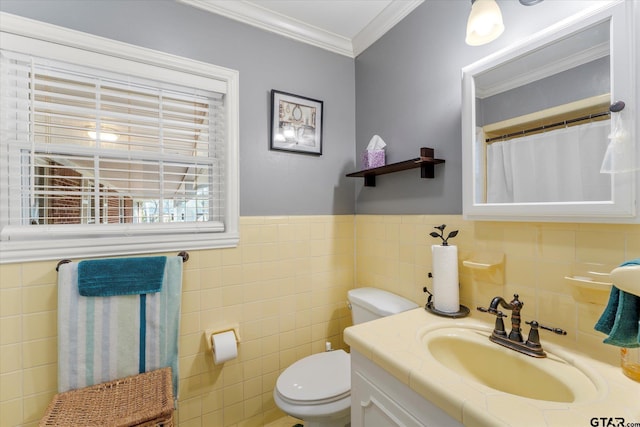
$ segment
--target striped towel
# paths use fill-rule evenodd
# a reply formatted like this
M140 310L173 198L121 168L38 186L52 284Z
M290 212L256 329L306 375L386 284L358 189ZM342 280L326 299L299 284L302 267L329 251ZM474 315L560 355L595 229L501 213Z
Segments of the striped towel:
M58 276L58 391L62 392L108 381L168 366L172 367L174 395L177 399L178 381L178 342L182 277L182 257L167 257L161 292L139 295L124 295L104 297L83 297L78 292L78 263L69 263L60 265Z

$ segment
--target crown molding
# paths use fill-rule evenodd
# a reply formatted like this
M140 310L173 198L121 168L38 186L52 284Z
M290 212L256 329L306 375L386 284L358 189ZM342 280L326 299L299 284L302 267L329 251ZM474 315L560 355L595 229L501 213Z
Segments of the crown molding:
M349 39L302 22L254 4L241 1L195 0L177 0L177 1L256 27L299 41L309 44L343 55L353 57L352 43Z
M539 64L530 64L529 71L522 73L511 78L502 78L494 85L482 88L476 88L476 97L482 99L502 93L522 86L560 73L577 67L598 59L608 56L610 52L609 46L606 42L565 57L553 62L540 66L536 66Z
M196 0L176 0L176 1L250 25L305 43L342 55L353 58L362 52L425 0L394 1L386 8L366 27L352 39L322 29L265 8L253 3L242 1Z

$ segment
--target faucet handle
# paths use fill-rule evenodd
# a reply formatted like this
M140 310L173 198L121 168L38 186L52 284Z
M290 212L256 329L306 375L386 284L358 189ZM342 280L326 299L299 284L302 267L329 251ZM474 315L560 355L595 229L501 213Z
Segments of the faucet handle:
M500 317L505 317L506 315L505 316L502 312L492 308L487 308L478 306L477 309L479 311L496 315L500 315Z
M489 309L482 307L477 307L478 311L494 314L496 318L493 334L501 336L506 336L506 332L504 327L504 323L502 318L507 316L503 312L490 308Z
M506 315L501 311L491 308L486 308L478 306L477 309L479 311L492 314L495 315L499 318L506 317Z
M537 357L545 357L545 352L543 351L539 336L539 328L543 329L548 330L557 334L566 336L567 332L559 328L553 328L542 325L540 325L536 320L524 322L531 326L528 337L525 343L526 346L532 350Z
M559 335L567 335L567 333L565 330L558 328L548 327L543 325L539 325L540 328L546 330L547 330Z
M538 327L545 330L550 331L556 334L561 335L567 335L567 333L565 330L558 328L549 327L544 325L539 324L537 321L534 320L529 322L529 321L525 322L526 324L531 325L532 329L537 329Z

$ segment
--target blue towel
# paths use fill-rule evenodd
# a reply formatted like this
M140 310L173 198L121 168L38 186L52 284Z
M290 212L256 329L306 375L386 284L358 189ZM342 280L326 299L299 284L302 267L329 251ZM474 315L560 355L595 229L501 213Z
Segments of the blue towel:
M602 342L620 347L631 348L635 348L640 347L640 297L620 290L614 285L612 288L607 306L595 326L595 330L602 332L609 336ZM640 258L621 264L621 268L628 265L640 265Z
M80 296L100 296L105 297L109 296L146 294L159 292L162 286L166 257L144 257L89 260L78 262L78 285Z

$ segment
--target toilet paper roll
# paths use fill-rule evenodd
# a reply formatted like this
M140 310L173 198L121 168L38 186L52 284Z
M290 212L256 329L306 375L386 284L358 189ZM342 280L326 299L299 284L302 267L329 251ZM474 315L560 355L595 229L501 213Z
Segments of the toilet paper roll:
M237 343L235 333L232 331L228 331L224 332L211 335L212 343L213 358L215 364L220 364L233 359L237 357Z
M457 251L457 246L449 245L451 246L433 245L432 248L433 292L434 308L439 311L449 313L454 313L460 311L459 298L458 258Z

